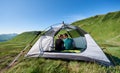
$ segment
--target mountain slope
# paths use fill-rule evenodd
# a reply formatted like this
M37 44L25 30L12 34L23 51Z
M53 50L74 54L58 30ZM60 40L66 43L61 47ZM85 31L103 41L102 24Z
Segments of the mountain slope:
M16 34L1 34L0 37L0 42L7 41L15 37L16 36L18 35Z
M119 42L120 44L120 32L119 34L120 30L119 28L120 26L120 11L116 11L118 12L111 12L107 14L103 15L97 15L86 19L82 20L72 23L72 25L75 25L81 27L91 34L95 39L97 42L102 43L111 43L112 41L112 44L116 44L120 45Z
M20 54L21 49L22 51L24 47L39 33L39 31L33 31L31 32L25 32L18 35L14 38L8 41L4 42L0 42L0 70L6 67L13 59L19 52Z

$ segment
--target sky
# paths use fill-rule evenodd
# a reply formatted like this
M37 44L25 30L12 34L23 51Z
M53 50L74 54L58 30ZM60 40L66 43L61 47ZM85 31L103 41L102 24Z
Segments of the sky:
M109 12L120 11L120 0L0 0L0 34L16 33L20 33L28 31L36 31L43 30L47 27L54 24L61 23L62 23L63 20L64 22L69 24L78 20L80 20L93 16L103 14L105 14Z

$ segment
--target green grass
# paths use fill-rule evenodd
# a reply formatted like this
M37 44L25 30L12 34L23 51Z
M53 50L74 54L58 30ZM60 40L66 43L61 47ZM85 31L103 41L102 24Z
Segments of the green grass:
M55 60L48 59L38 58L30 58L26 59L21 59L19 63L18 64L14 66L5 73L27 73L25 72L30 73L87 73L85 72L94 73L108 73L106 72L111 73L118 73L120 72L119 69L120 69L119 66L113 67L109 67L101 66L95 63L89 63L91 62L86 63L86 62L75 61L71 61Z
M108 40L109 40L116 37L117 35L118 37L120 34L120 33L117 32L120 32L120 28L119 30L120 24L120 11L116 12L112 12L105 15L99 15L92 17L79 21L72 23L72 25L75 25L81 27L88 32L94 37L97 42L104 43ZM117 38L119 41L118 41L115 39L114 42L116 42L120 43L120 42L120 38L119 37Z
M9 69L3 72L6 73L120 73L120 37L119 38L120 32L119 34L120 28L119 30L120 24L120 11L116 12L112 12L105 15L97 15L93 17L88 18L80 21L75 22L71 25L75 25L81 27L91 34L99 45L102 47L105 47L106 49L102 50L109 56L108 54L111 53L112 57L116 63L117 65L114 67L107 67L99 65L95 63L79 61L67 61L58 59L58 60L53 59L35 58L26 58L25 59L24 54L20 57L17 64ZM19 35L13 39L9 41L0 43L0 70L5 68L15 57L35 36L38 33L36 32L26 32ZM63 33L66 31L62 31L59 33ZM29 50L28 48L25 53Z
M35 37L38 32L36 31L34 32L25 32L17 36L11 40L8 40L10 41L0 43L0 70L6 67L7 65L8 67L8 65L15 57L16 55L17 57L18 52L19 54L21 50L22 51L25 46Z

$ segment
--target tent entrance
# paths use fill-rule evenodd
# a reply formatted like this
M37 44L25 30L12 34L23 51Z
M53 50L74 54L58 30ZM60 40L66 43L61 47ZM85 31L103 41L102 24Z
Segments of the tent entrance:
M65 52L74 53L72 52L77 53L79 53L84 51L87 47L87 43L85 38L84 35L80 34L77 30L68 28L67 29L63 28L54 36L54 45L53 49L55 50L55 42L57 38L58 40L58 36L61 34L67 33L68 34L68 38L69 38L73 39L74 47L73 48L68 50L63 50L59 52Z

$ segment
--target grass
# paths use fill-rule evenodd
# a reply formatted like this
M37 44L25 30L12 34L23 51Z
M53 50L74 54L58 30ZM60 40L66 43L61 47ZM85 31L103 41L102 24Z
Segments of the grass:
M3 72L6 73L89 73L120 73L120 46L119 44L115 44L115 42L118 43L120 42L119 33L120 29L117 27L120 27L119 23L120 21L120 12L118 11L119 12L114 12L104 15L97 15L93 17L85 19L85 20L78 21L73 23L72 25L75 25L81 27L91 34L99 45L102 47L105 47L106 49L102 50L109 56L108 54L111 53L112 57L116 63L116 66L114 67L108 67L102 66L98 64L91 62L76 61L72 61L66 60L68 61L57 59L58 60L53 59L35 58L26 58L25 59L24 54L20 57L16 65L15 65L9 69ZM26 32L19 35L13 39L9 41L0 43L0 70L4 69L15 57L32 39L36 36L37 32ZM62 34L65 31L61 31ZM27 49L25 53L27 53L28 49ZM106 42L109 41L111 42Z
M5 73L27 73L25 72L30 73L87 73L85 72L94 73L108 73L106 72L111 73L118 73L120 72L119 69L120 69L119 66L113 67L109 67L101 66L95 63L93 63L87 62L89 63L77 61L71 61L55 60L48 59L38 58L30 58L28 59L22 59L18 64L14 66Z
M89 33L96 39L94 40L98 40L96 41L102 43L106 42L106 40L109 40L116 37L116 36L120 35L120 33L118 33L120 30L118 27L120 27L119 23L120 25L120 14L119 16L120 12L120 11L116 12L112 12L105 15L99 15L92 17L79 21L72 23L72 25L75 25L81 27ZM119 41L115 40L113 41L115 42L119 42L120 43Z
M0 70L6 67L7 65L8 67L8 65L15 57L16 56L21 52L19 51L22 51L25 46L34 38L37 33L38 32L26 32L24 33L23 33L14 38L13 39L6 42L4 42L0 43Z

